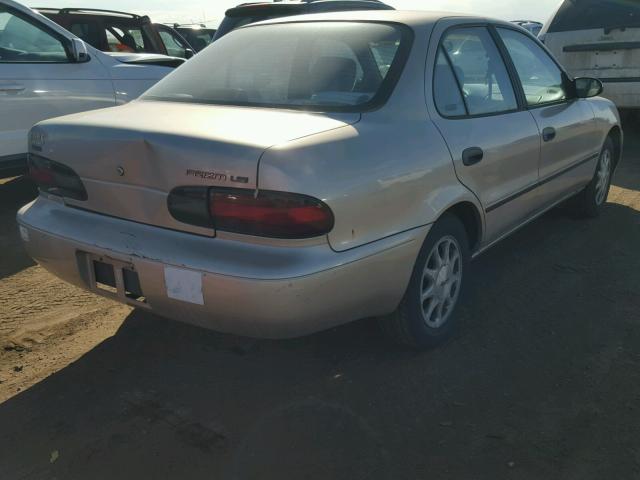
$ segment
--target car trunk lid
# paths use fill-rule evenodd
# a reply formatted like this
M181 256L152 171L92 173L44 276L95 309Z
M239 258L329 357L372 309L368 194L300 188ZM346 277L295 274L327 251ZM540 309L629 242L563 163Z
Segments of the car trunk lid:
M87 201L64 200L69 204L93 211L146 224L210 235L214 230L184 224L171 217L167 208L167 196L174 188L182 186L210 186L257 189L258 160L267 148L295 139L355 123L360 119L359 114L320 114L272 109L203 105L169 102L137 101L123 106L68 116L44 122L34 129L46 141L33 152L71 167L82 179L88 194Z

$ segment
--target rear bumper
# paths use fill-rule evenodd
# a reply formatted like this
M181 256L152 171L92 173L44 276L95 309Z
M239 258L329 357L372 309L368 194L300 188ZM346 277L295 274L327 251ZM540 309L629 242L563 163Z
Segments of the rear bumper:
M406 289L417 254L429 230L428 225L344 252L334 252L327 243L292 246L260 245L226 239L205 237L148 226L67 207L56 200L41 196L18 212L18 220L26 249L31 256L50 272L68 282L103 295L105 291L96 289L91 277L89 257L100 257L113 265L129 265L138 274L142 291L147 303L143 306L162 316L225 332L265 338L282 338L303 335L361 318L387 314L396 308ZM188 276L200 278L202 304L170 298L167 287L167 269L190 272ZM117 300L139 306L137 302L120 295Z

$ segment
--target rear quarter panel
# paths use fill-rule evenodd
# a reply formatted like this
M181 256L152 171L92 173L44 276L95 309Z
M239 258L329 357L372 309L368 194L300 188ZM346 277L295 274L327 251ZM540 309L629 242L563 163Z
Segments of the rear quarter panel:
M258 185L260 189L281 190L308 194L325 201L331 208L335 217L335 225L328 237L333 250L342 251L359 246L414 228L432 223L451 205L461 200L476 202L475 197L458 182L454 172L450 155L441 137L430 121L378 119L374 113L359 123L277 146L266 151L260 163Z

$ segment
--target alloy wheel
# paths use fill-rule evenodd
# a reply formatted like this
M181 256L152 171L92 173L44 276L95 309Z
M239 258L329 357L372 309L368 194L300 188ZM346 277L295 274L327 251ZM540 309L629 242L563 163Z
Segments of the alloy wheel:
M448 320L458 300L462 279L462 258L460 246L455 238L451 236L446 236L439 240L430 252L423 271L420 293L421 308L424 321L430 328L439 328Z
M602 153L596 177L596 185L595 189L596 197L595 199L598 206L602 205L606 200L611 174L611 161L612 155L610 149L605 149Z

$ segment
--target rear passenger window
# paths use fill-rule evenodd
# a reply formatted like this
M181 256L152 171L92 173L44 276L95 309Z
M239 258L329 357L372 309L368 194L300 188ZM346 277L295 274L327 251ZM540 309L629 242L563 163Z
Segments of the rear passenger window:
M434 73L434 93L436 106L441 115L448 117L466 116L466 110L462 96L455 77L444 52L440 48Z
M511 81L501 56L491 36L485 27L470 27L468 28L457 28L447 33L442 42L441 56L438 60L437 70L446 60L456 79L468 114L473 115L491 114L516 110L518 105ZM446 92L448 88L440 84L448 77L443 74L436 81L434 92ZM436 103L441 102L446 106L446 100L436 99ZM446 107L441 113L446 115Z

